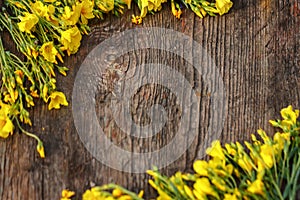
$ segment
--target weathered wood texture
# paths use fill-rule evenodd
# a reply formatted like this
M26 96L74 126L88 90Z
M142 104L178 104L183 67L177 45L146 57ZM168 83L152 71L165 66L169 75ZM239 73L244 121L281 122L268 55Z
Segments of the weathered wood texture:
M78 197L89 187L92 182L98 185L113 182L123 185L129 189L137 192L144 187L149 198L155 193L147 184L148 175L144 174L135 174L125 173L106 167L90 155L80 140L74 125L72 113L72 91L75 77L84 59L91 50L98 44L115 33L137 27L161 27L173 29L191 37L202 45L216 63L224 82L227 93L227 108L225 125L220 139L224 142L249 139L250 134L255 132L260 127L268 131L274 131L268 123L269 119L278 118L280 109L290 104L299 109L300 89L300 2L284 0L243 0L235 2L232 10L227 15L220 17L207 17L201 20L189 11L184 9L181 20L175 19L166 5L160 13L147 16L140 26L131 24L130 20L132 13L138 13L138 9L128 11L120 18L109 16L103 21L93 21L90 35L83 38L81 49L77 54L66 59L65 64L71 68L67 77L58 76L58 88L65 92L71 106L62 109L48 112L46 105L38 102L31 114L33 122L33 126L26 129L38 134L44 142L46 153L46 159L39 159L35 150L35 141L22 134L16 133L7 140L0 140L0 199L59 199L61 189L68 188L76 191ZM156 142L148 140L140 140L124 137L109 117L105 122L100 120L111 133L113 140L125 148L138 151L158 149L167 143L174 133L178 119L171 113L174 118L174 123L169 125L163 136L156 138ZM199 136L186 153L178 160L161 171L168 176L178 170L187 171L191 170L192 163L196 157L199 145L208 125L208 116L206 111L209 107L208 95L202 87L200 124ZM161 102L160 95L161 89L143 88L137 95L132 107L147 106L145 95L150 95L150 101L157 103ZM128 68L134 67L134 63L151 60L151 51L142 51L123 59ZM160 53L157 59L167 64L178 68L185 74L185 70L179 68L184 61L171 55ZM98 103L96 110L101 118L104 104ZM97 102L101 102L104 98L100 93L97 97ZM5 46L11 47L9 41L5 35ZM189 81L195 81L196 77L191 77ZM139 118L141 113L136 113L135 117ZM201 88L201 78L198 78L199 84ZM141 120L148 120L143 116ZM172 106L172 100L168 100Z

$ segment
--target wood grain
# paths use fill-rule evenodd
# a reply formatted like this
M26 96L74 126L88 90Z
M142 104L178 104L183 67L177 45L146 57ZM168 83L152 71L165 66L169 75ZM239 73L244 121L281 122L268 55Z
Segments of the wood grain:
M95 46L115 33L134 28L147 27L158 27L169 28L186 34L202 45L215 62L223 79L227 95L227 109L225 125L220 139L224 142L245 140L260 127L270 132L274 131L268 123L269 119L278 118L280 109L290 104L299 109L300 89L300 7L299 2L284 0L265 0L261 1L249 0L234 1L234 6L230 13L221 17L207 17L201 20L189 11L184 9L181 20L174 19L167 4L162 11L154 15L150 15L145 18L142 25L133 25L130 21L131 14L138 13L137 8L127 12L120 18L109 16L103 21L93 20L90 35L83 38L81 49L77 54L66 59L65 63L70 69L67 77L58 76L58 88L66 94L71 106L56 111L48 111L47 106L38 101L31 113L33 126L25 128L35 133L44 141L46 156L45 160L40 159L35 151L35 142L24 135L16 133L7 140L0 140L0 199L59 199L61 190L67 188L76 191L78 197L93 183L98 185L113 182L124 186L136 192L145 188L147 199L154 196L154 191L148 186L147 181L149 177L145 174L133 174L121 172L110 168L95 159L85 148L78 135L73 121L72 110L72 93L74 81L81 64L87 55ZM162 95L169 92L163 88L157 87L143 87L133 99L133 118L147 124L147 117L139 111L154 103L161 103L168 107L172 120L158 137L147 140L139 140L124 136L115 124L113 119L103 111L112 96L106 92L97 94L97 113L104 130L110 131L110 136L115 143L128 150L140 152L158 149L169 142L176 130L176 124L180 117L180 113L176 113L176 102L171 98L164 101ZM201 125L198 131L198 137L186 153L175 162L161 170L165 175L170 175L176 171L190 171L208 126L209 97L202 79L181 66L187 66L184 60L166 53L148 50L125 56L120 61L124 67L133 70L135 65L147 61L158 61L174 67L183 74L201 90L201 102L200 121ZM7 48L12 48L7 35L2 35Z

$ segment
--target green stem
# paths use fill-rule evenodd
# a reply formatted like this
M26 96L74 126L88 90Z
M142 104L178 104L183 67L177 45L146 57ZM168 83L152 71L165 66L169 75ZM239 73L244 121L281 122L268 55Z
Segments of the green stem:
M35 135L23 129L20 124L17 118L15 116L14 119L15 119L19 129L25 134L28 136L33 138L37 140L39 144L40 143L43 142L39 139L40 138Z
M274 180L272 174L271 176L271 182L274 186L275 190L276 190L280 200L284 200L284 199L280 190L280 189Z

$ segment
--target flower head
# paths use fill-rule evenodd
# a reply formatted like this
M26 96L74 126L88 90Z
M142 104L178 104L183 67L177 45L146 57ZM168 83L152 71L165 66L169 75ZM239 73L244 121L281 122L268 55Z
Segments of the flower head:
M40 49L41 54L42 54L45 59L46 60L52 63L53 63L57 64L56 57L56 56L58 53L58 52L53 44L53 42L46 42L48 43L44 43Z
M194 185L194 189L200 194L210 195L215 197L218 198L218 194L217 193L213 188L213 187L210 183L208 178L201 178L197 179Z
M171 2L171 7L172 13L175 17L179 19L182 13L181 9L179 7L177 11L174 1Z
M264 189L264 185L262 181L259 179L256 180L248 186L247 191L249 191L251 193L255 194L259 194L263 195L264 194L263 189Z
M56 109L60 109L60 105L68 106L68 103L64 94L64 93L56 91L52 93L49 97L51 100L49 104L48 109L50 110L54 108Z
M115 197L119 197L122 196L123 192L119 189L117 188L112 191L112 195Z
M128 9L132 8L131 7L131 1L133 0L121 0L123 3L127 5Z
M222 148L219 140L216 140L215 142L214 140L211 146L212 147L209 147L206 151L207 154L213 157L217 157L221 159L222 160L226 159L225 158L225 154L224 156L223 150Z
M290 105L286 108L282 109L280 113L281 113L282 118L285 120L282 120L288 122L286 123L290 122L291 124L295 124L297 119L299 116L299 110L297 110L293 111L293 109L291 105Z
M237 160L237 162L239 166L250 174L252 173L252 168L253 168L251 160L247 155L243 155L242 157Z
M224 200L238 200L237 196L234 194L225 194L224 196Z
M203 160L198 160L194 162L193 167L194 171L201 176L208 176L208 172L207 170L208 166L209 166L207 162Z
M264 162L265 166L270 169L273 166L274 162L273 158L274 156L274 150L272 146L267 144L263 144L261 147L260 154L261 157Z
M156 184L153 180L150 179L148 182L156 191L157 189L157 191L159 195L160 196L156 199L165 200L172 200L172 198L163 190L157 185ZM146 172L149 173L149 172L150 171Z
M75 195L75 192L65 189L62 191L61 198L60 200L70 200L71 197Z
M37 151L39 154L41 158L45 158L45 155L43 143L40 141L39 140L37 147Z
M80 45L80 42L82 38L81 34L78 28L76 27L74 27L62 32L61 35L61 40L62 46L63 44L62 50L66 50L68 54L68 55L73 54L77 52Z
M86 0L84 0L80 3L82 4L81 11L81 20L83 24L87 24L88 23L88 19L91 19L95 17L93 13L94 1Z
M26 12L23 17L21 16L19 16L19 19L22 21L18 23L18 26L21 32L25 32L30 34L31 33L31 29L36 25L34 24L37 24L39 20L37 16L35 14L31 14Z
M63 13L61 18L63 23L66 25L75 25L78 21L81 13L82 5L83 4L75 4L72 6L72 10L69 6L65 6L64 9L64 13Z
M222 15L228 12L232 6L234 4L229 0L216 0L216 7L220 15Z
M225 144L226 151L229 152L227 153L233 156L237 155L235 154L237 153L235 148L233 148L231 144Z
M36 1L35 3L31 3L32 8L36 14L43 17L47 15L48 9L46 5L45 5L40 1Z
M161 4L168 1L164 0L139 0L138 3L139 7L141 11L140 17L145 17L148 11L152 11L156 12L161 10L162 6Z
M1 102L0 117L0 137L5 138L6 138L10 135L8 134L12 134L14 128L13 124L8 115L10 110L10 106Z
M101 193L101 192L98 188L94 187L94 188L89 189L91 190L86 190L82 197L82 200L89 200L100 199L104 199L104 198Z
M142 22L142 17L138 16L132 15L132 23L137 24L141 24Z

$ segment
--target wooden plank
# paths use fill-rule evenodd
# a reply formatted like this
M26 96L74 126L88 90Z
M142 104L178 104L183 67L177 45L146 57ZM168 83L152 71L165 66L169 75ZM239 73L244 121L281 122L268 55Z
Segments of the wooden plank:
M202 45L215 62L223 79L227 94L227 111L225 124L221 137L222 142L232 141L249 139L250 134L260 127L268 131L274 130L267 124L269 119L279 117L279 109L290 104L299 109L300 70L299 51L300 35L299 28L300 22L299 3L295 1L272 1L268 0L262 1L249 0L251 1L237 1L229 14L221 17L208 17L201 20L185 9L180 20L175 19L166 5L159 14L146 16L142 25L132 25L129 19L133 13L137 14L138 10L127 11L121 18L110 16L104 21L93 20L92 32L88 37L84 37L80 51L74 56L67 58L65 64L71 68L67 77L58 76L58 88L64 91L70 103L69 107L56 111L48 111L47 106L37 101L35 108L31 113L33 121L33 127L27 127L28 130L37 133L44 141L47 157L43 160L39 159L35 151L35 143L24 135L16 133L10 138L6 140L0 140L0 199L58 199L62 189L69 188L77 192L78 197L89 187L92 182L98 185L113 182L120 184L136 192L145 187L147 197L153 197L154 192L147 184L148 175L142 174L133 174L117 171L102 164L94 158L85 148L78 135L73 121L71 100L74 81L77 73L85 57L96 45L115 34L132 28L143 27L160 27L172 29L186 34ZM147 61L159 61L178 69L182 73L201 90L201 103L199 135L187 152L178 160L162 170L164 174L170 175L178 170L190 171L193 162L197 157L197 153L207 131L209 119L209 95L201 78L180 66L187 66L183 59L166 53L149 50L145 50L123 57L124 67L133 70L136 64ZM158 149L169 142L176 130L176 123L179 119L177 114L171 114L173 120L158 138L153 138L149 140L138 140L125 136L108 116L100 122L115 143L131 151L141 151ZM170 99L164 101L162 97L162 89L158 87L152 88L145 87L138 93L133 102L134 107L139 109L154 103L167 103L172 106L176 104ZM108 106L106 102L110 97L98 93L96 110L99 118L104 117L104 109ZM146 123L148 119L143 116L138 110L133 117ZM6 47L12 48L9 42L5 42Z

